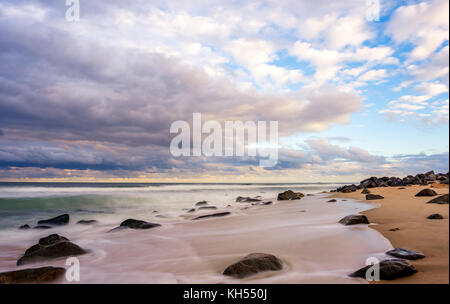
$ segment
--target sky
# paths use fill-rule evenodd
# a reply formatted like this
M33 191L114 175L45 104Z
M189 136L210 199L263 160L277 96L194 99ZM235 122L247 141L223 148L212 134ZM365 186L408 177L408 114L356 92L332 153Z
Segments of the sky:
M403 176L432 170L447 173L449 165L449 1L394 1L358 0L336 1L315 0L239 1L79 0L80 18L75 22L66 18L67 10L73 8L63 0L1 0L0 5L0 181L205 182L356 182L368 176ZM257 159L250 157L175 157L169 152L171 123L178 120L191 121L194 112L202 113L204 120L279 121L279 160L274 168L259 167Z

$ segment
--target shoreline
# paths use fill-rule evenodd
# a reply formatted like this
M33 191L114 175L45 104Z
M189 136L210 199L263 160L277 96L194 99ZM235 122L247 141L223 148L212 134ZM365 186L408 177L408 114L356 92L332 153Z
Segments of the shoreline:
M369 189L372 194L382 195L385 199L369 201L365 201L365 196L360 190L350 193L332 193L331 197L343 199L353 199L360 202L377 204L380 206L363 212L372 224L368 226L377 231L390 241L394 248L399 247L424 253L426 258L418 260L410 261L419 272L411 276L389 281L373 282L378 284L449 284L449 205L425 204L435 197L414 197L420 191L431 186L413 186L403 187L381 187ZM440 195L449 193L448 186L431 187ZM430 220L425 217L434 213L439 213L445 217L441 220ZM396 231L389 231L394 228L400 228Z

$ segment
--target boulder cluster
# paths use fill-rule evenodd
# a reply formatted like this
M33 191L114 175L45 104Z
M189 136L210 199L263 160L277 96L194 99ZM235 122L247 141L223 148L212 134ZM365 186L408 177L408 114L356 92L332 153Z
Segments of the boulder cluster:
M449 173L444 174L442 173L437 173L437 174L433 171L428 171L430 172L414 175L416 176L409 175L403 178L395 177L380 177L382 178L372 177L368 178L361 181L359 185L351 184L353 185L346 185L338 188L331 192L354 192L360 189L363 189L379 187L398 187L412 185L426 185L434 183L449 184Z

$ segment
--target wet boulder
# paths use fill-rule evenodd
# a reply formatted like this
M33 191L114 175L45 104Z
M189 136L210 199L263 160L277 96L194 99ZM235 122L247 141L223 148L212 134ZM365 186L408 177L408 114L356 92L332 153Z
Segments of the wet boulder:
M231 212L219 212L221 213L216 213L204 215L193 218L192 220L197 220L201 219L217 217L221 217L226 216L231 214Z
M333 202L337 202L337 200L336 199L333 199L326 201L330 203Z
M427 202L427 204L449 204L449 194L444 194Z
M304 198L304 194L300 192L294 192L291 190L289 190L278 194L277 200L297 200L302 198L303 196Z
M361 193L362 194L370 194L371 192L366 188L365 187Z
M32 228L27 224L21 226L17 229L23 230L27 230Z
M81 220L77 222L77 224L86 225L90 225L98 223L98 221L96 220Z
M26 269L15 271L0 273L0 284L15 284L46 283L53 282L62 278L66 271L64 268L60 267L40 267L42 268Z
M393 280L398 278L405 277L412 275L417 272L417 269L411 264L407 261L403 259L390 259L388 260L383 260L378 264L379 268L379 278L382 280ZM372 271L368 270L373 267L375 265L370 265L362 268L349 275L351 277L358 277L366 279L367 272L369 271L369 274L373 275L373 271Z
M49 260L62 257L66 257L80 255L87 253L88 252L77 245L70 242L66 237L60 236L56 234L53 234L41 239L40 239L38 243L27 249L22 257L17 261L17 266L21 265Z
M437 214L432 214L427 217L427 219L437 220L444 219L444 217L440 214L435 213Z
M127 219L120 224L120 227L135 229L148 229L161 226L160 224L147 222L146 221L131 219Z
M409 250L402 248L396 248L386 252L386 254L399 258L411 260L415 260L425 258L425 256L423 253Z
M245 257L239 261L229 266L223 271L223 275L238 278L244 278L261 272L268 271L278 271L283 268L283 264L281 260L275 256L270 254L258 253L252 253Z
M236 202L258 202L262 200L258 197L253 198L249 197L243 197L239 196L236 198Z
M358 215L350 215L345 217L340 220L339 221L340 224L347 225L367 224L371 224L370 223L367 217L364 215L356 214Z
M384 199L384 197L380 195L374 194L367 194L366 196L366 200L373 200Z
M64 214L50 219L38 221L38 225L53 226L58 226L65 225L69 223L70 217L68 214Z
M218 208L215 206L205 206L198 208L198 210L215 210Z
M428 189L424 189L420 191L420 192L415 195L416 197L431 196L436 196L437 194L434 190L427 188Z
M201 201L199 202L198 202L194 205L197 206L204 206L208 204L207 201Z

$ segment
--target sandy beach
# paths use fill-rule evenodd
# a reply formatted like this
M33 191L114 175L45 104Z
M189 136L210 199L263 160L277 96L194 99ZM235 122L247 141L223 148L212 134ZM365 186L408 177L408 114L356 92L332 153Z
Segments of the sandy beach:
M371 193L382 195L385 199L370 201L381 207L362 212L375 224L368 226L383 234L391 242L393 246L421 252L425 254L426 258L412 262L419 272L411 276L391 281L381 281L376 283L400 284L413 283L425 284L436 283L449 284L449 278L449 205L425 204L435 197L414 197L419 191L430 186L410 186L408 187L388 187L370 188ZM367 202L363 193L359 190L351 193L335 193L332 197L341 198L349 198ZM432 188L439 194L445 194L449 192L448 185L439 185ZM425 217L434 213L439 213L445 217L441 220L430 220ZM398 232L389 230L394 228L399 228Z

